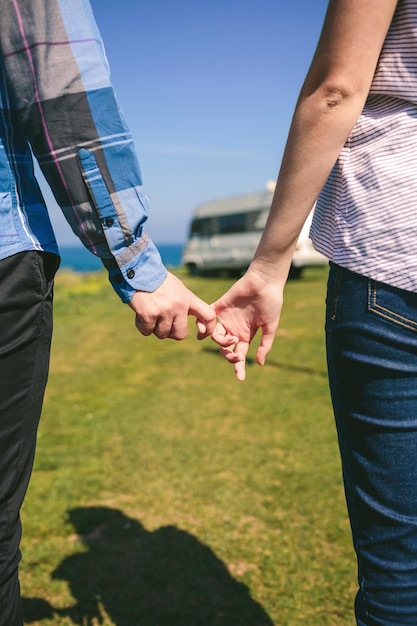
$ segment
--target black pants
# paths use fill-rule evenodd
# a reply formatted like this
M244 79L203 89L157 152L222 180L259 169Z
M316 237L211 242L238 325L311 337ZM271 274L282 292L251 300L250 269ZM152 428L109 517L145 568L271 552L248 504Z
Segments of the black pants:
M31 251L21 253L0 261L0 626L22 626L23 622L18 577L18 564L20 560L19 544L21 536L20 511L30 478L34 457L37 431L48 373L52 328L52 310L53 278L58 265L58 258L54 255Z

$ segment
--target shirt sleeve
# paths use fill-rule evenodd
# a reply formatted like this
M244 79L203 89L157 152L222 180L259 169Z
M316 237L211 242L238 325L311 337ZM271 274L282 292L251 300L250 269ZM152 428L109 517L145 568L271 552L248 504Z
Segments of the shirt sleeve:
M165 280L166 272L157 249L144 229L148 214L148 201L144 193L140 169L132 137L116 99L110 80L109 68L102 41L88 0L0 0L2 26L0 43L8 87L25 134L60 207L73 230L87 248L101 258L109 273L110 282L124 302L129 302L136 290L153 291Z

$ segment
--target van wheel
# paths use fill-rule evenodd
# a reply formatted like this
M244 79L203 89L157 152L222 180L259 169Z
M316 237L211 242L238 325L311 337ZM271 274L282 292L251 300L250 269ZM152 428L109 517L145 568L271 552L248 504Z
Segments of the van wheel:
M198 268L196 264L194 263L191 263L187 264L187 269L188 271L191 276L198 276L200 273Z

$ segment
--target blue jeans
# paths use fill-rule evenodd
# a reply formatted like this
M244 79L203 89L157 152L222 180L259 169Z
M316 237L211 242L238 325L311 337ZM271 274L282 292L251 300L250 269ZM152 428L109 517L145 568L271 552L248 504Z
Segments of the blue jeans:
M376 282L331 264L327 298L326 330L329 378L341 454L345 492L358 564L359 590L356 597L355 610L357 624L361 626L398 626L402 624L417 625L417 295Z
M52 327L52 302L53 280L59 257L32 251L18 254L0 261L0 626L22 626L23 620L18 578L18 565L20 558L19 544L21 535L20 512L30 477L34 458L37 430L48 372Z

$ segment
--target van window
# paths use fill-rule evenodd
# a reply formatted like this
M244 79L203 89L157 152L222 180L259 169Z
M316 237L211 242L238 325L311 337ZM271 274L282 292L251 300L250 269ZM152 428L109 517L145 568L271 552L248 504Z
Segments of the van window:
M209 237L224 234L235 234L254 231L255 230L262 230L264 225L263 220L259 219L263 211L259 209L254 211L243 212L204 218L196 218L191 222L190 236L195 237Z
M191 224L190 236L195 237L209 237L215 234L214 223L214 218L199 218L193 220Z

